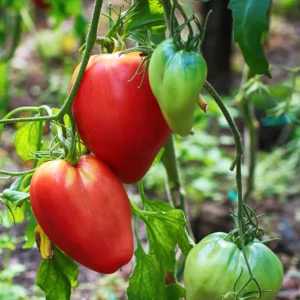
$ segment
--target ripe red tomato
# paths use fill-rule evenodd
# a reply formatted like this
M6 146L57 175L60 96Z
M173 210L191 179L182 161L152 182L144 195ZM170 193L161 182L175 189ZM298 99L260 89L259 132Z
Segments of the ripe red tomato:
M171 132L163 117L158 104L150 88L147 73L141 87L139 88L143 74L139 74L131 81L141 61L139 53L125 54L115 53L110 54L96 55L91 57L73 104L73 112L81 138L90 150L98 157L110 166L120 179L125 183L131 183L140 180L149 169L155 157ZM71 87L79 70L77 66L71 81Z
M32 208L37 220L49 239L68 255L80 263L95 271L102 273L112 273L129 262L133 254L133 238L131 224L131 212L129 200L125 190L119 180L108 166L92 155L87 155L80 158L75 167L63 160L58 160L47 162L40 166L33 175L30 187L30 196Z

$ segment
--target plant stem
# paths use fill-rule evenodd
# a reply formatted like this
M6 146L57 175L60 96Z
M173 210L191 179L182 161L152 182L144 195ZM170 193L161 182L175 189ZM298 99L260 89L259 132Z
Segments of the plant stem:
M176 157L175 153L174 140L173 134L171 134L168 139L164 146L164 155L163 153L162 161L166 170L168 179L168 184L169 192L174 208L178 208L182 210L186 217L186 225L190 236L194 239L190 224L186 210L186 201L183 189L181 185L178 163Z
M34 173L34 171L37 169L33 169L29 170L20 172L11 172L3 170L0 170L0 174L3 175L7 175L11 177L15 177L29 174Z
M235 123L234 122L230 114L219 95L218 94L210 84L206 81L204 84L204 87L207 91L214 99L222 112L232 132L235 141L236 149L236 156L231 166L230 165L230 170L233 171L236 165L238 158L242 156L243 154L243 148L240 134Z
M96 0L95 3L92 18L91 24L88 32L86 42L86 46L81 64L74 83L66 101L59 112L57 116L61 116L71 111L72 104L74 100L80 84L81 80L82 79L92 51L97 38L97 33L99 20L102 6L103 0Z
M238 210L237 214L239 235L240 237L240 244L250 277L250 279L241 287L240 292L253 280L259 291L259 295L261 295L260 287L257 281L254 277L245 251L245 245L244 232L245 228L244 211L244 206L242 186L242 177L241 168L242 162L243 148L240 134L231 116L219 95L207 81L206 81L204 85L205 88L208 92L214 99L221 110L229 125L235 140L236 150L236 156L230 168L232 171L236 166L236 182L238 198Z
M256 154L257 149L257 122L256 117L254 111L254 107L249 98L245 95L244 84L253 76L250 72L248 67L245 65L242 78L240 85L240 89L238 94L236 98L239 105L245 121L245 130L244 139L246 147L245 148L245 162L248 168L248 173L246 185L246 191L244 195L244 202L250 197L253 191L255 183Z
M171 0L162 0L163 10L164 8L165 17L167 24L168 31L171 33L172 32L172 28L174 25L175 24L171 24L172 16L171 17L172 9L172 5L170 1ZM174 17L174 21L176 20Z
M162 157L162 161L166 170L168 179L168 183L170 190L171 203L172 203L174 208L179 208L185 211L185 204L183 192L181 188L178 166L178 164L176 158L174 144L174 139L173 134L171 134L164 146L164 153Z
M244 98L241 102L242 111L244 116L246 128L245 137L244 136L247 151L245 152L246 162L248 166L248 173L246 187L246 191L244 195L244 202L250 197L253 191L255 183L255 173L256 163L257 141L257 121L254 113L254 109L253 105L248 98Z

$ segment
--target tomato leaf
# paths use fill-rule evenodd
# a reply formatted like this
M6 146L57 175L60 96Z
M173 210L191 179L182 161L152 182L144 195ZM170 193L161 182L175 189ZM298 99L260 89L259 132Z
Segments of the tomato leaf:
M165 31L166 29L164 17L164 11L162 6L159 0L136 0L134 6L135 4L134 13L126 21L124 30L122 38L124 39L126 38L134 40L138 42L148 40L149 38L149 33L152 33L150 38L154 43L158 43L165 39Z
M16 132L14 138L14 143L18 154L23 160L27 160L31 158L32 158L32 152L36 151L38 150L38 146L40 142L39 139L39 122L31 122L19 128Z
M36 242L35 237L34 230L38 224L38 223L31 210L31 209L27 211L28 215L29 213L27 226L25 231L25 235L27 239L26 243L23 245L23 249L28 249L34 246L35 242Z
M151 201L147 200L145 204L146 209L157 213L158 214L148 215L147 221L147 233L149 240L149 254L156 258L166 270L174 273L176 260L175 255L175 247L177 243L186 256L191 248L192 250L193 244L186 231L186 220L183 211L178 209L173 209L168 203L160 201Z
M162 147L159 152L156 156L151 166L152 167L158 163L159 162L160 162L164 153L164 147Z
M161 271L160 266L156 259L149 255L145 253L141 245L138 246L134 253L136 260L136 264L134 268L133 272L129 279L129 284L127 292L128 299L143 300L150 300L154 299L159 300L166 300L164 280L164 275Z
M234 23L234 39L239 45L245 60L251 71L255 74L264 74L270 78L269 65L264 53L261 42L263 33L268 31L268 18L267 14L270 6L270 0L263 0L259 1L255 0L231 0L228 6L232 11Z
M28 199L29 199L29 193L27 193L16 191L9 189L5 189L3 192L3 197L7 200L12 203L17 204L21 202L23 202Z
M15 204L10 203L12 202L8 202L6 203L7 207L7 211L8 217L10 221L16 223L20 223L24 221L26 214L27 207L27 203L23 203L22 205L18 206Z
M74 0L67 0L69 1L61 0L49 0L51 1L46 1L51 4L51 15L54 19L55 20L54 24L54 28L57 28L67 17L81 15L83 10L82 5L82 1Z
M181 298L185 297L185 288L180 285L176 283L172 283L172 284L167 285L166 289L167 295L167 299L170 300L174 300L183 299Z
M47 300L66 300L70 299L71 292L73 287L77 286L78 268L74 261L60 250L54 246L54 255L53 259L43 259L39 267L36 282L39 287L45 292Z

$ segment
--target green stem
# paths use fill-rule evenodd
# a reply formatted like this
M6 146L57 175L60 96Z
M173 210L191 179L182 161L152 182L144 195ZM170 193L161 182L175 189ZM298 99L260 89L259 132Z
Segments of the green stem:
M236 156L232 164L230 169L233 170L236 166L236 182L238 198L238 210L237 215L238 227L240 239L240 244L250 277L250 279L244 284L240 290L240 293L250 281L254 281L259 291L259 295L261 294L261 290L257 281L254 277L245 251L245 240L244 233L245 229L244 212L244 206L242 186L242 175L241 170L242 162L243 148L240 134L231 116L223 102L221 98L211 85L206 81L204 85L205 88L208 92L214 99L221 110L229 125L235 140L236 150Z
M206 81L204 84L204 87L207 91L213 98L216 102L223 114L232 132L235 141L236 149L236 156L233 162L230 167L230 170L233 171L236 165L237 161L243 154L243 148L240 134L235 123L226 107L223 102L221 98L211 85Z
M7 175L11 177L15 177L29 174L34 173L36 169L32 169L30 170L19 172L11 172L3 170L0 170L0 174L3 175Z
M189 220L188 215L186 211L186 203L185 194L182 187L179 172L179 168L175 153L174 140L173 134L171 134L168 139L164 146L164 153L162 159L162 161L166 170L168 179L168 188L172 203L174 208L178 208L182 210L186 217L186 224L190 236L194 239Z
M138 187L140 196L143 204L145 204L145 203L147 200L146 196L145 196L143 184L142 180L141 179L138 183Z
M246 191L244 195L244 202L250 197L254 189L255 181L256 156L257 148L257 128L256 123L257 125L256 117L254 113L254 109L253 105L248 98L244 98L241 104L246 126L245 139L246 148L247 150L245 154L248 167L248 174L246 186Z
M174 208L179 208L183 210L184 210L185 207L183 191L181 189L180 179L179 174L178 163L176 159L174 144L174 139L173 134L171 134L164 146L164 153L162 157L162 161L166 170L168 179L168 183L170 191L171 202Z
M9 112L9 113L4 116L2 120L6 120L8 119L15 114L26 111L39 112L40 112L41 107L20 107L18 108L17 108Z
M143 216L143 214L141 210L131 201L130 202L131 208L134 215L139 216L137 217L142 218Z
M42 146L42 142L43 128L43 121L40 121L39 123L38 134L37 143L37 147L36 151L40 151ZM36 157L34 163L34 168L36 168L38 164L39 161ZM43 112L43 108L40 108L40 114L44 113Z
M62 116L66 113L71 112L71 108L80 84L82 78L86 69L89 59L97 38L97 33L99 20L102 6L103 0L96 0L95 3L91 24L88 32L86 42L86 46L82 61L74 83L66 101L57 116Z
M246 191L244 195L244 203L250 197L254 189L255 181L256 156L257 148L257 122L256 117L254 111L254 107L249 98L245 95L244 84L254 75L250 73L248 66L247 68L246 64L243 71L243 76L240 85L240 91L236 97L245 121L245 133L244 138L246 147L245 148L245 161L248 168L248 173L246 185Z
M174 25L176 25L174 26L178 25L177 22L176 18L172 18L172 5L170 0L162 0L163 9L164 9L165 18L167 23L167 27L170 34L173 30L172 29ZM171 25L171 20L174 20L172 21L177 23L176 24L172 24Z
M193 36L194 34L192 26L189 19L186 14L180 3L179 4L177 0L173 0L173 5L174 5L177 10L178 8L178 10L184 19L186 23L186 27L187 26L189 31L188 40L190 40ZM176 19L176 17L173 18Z

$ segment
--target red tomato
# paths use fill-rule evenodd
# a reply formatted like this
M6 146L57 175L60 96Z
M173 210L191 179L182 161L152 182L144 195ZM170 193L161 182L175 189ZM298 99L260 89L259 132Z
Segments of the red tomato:
M90 150L98 157L110 166L120 179L125 183L132 183L141 179L149 169L155 157L168 138L170 131L163 117L158 104L150 88L147 73L141 86L139 89L143 74L139 74L131 81L141 61L140 53L132 53L119 56L119 53L96 55L91 57L73 104L73 112L81 138ZM76 68L71 81L72 85L78 72L79 67Z
M49 239L68 255L80 263L91 269L101 273L112 273L131 260L133 253L133 238L131 224L131 211L128 197L121 183L108 166L92 155L87 155L80 158L75 167L63 160L58 160L47 162L40 166L33 175L30 187L30 196L32 208L37 220Z
M33 0L33 1L38 7L43 8L47 8L51 6L52 5L44 0Z

